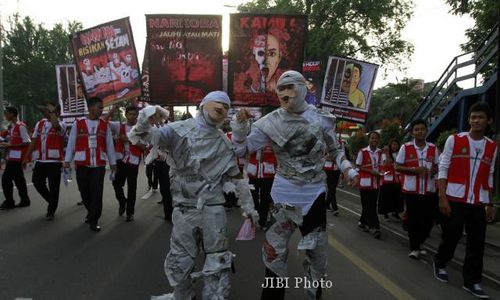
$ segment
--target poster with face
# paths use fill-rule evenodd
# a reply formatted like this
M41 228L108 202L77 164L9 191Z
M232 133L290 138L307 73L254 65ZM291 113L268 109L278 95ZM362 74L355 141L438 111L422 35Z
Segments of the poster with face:
M306 79L307 92L306 97L306 101L307 103L315 106L319 105L319 101L321 96L322 87L323 75L321 71L321 61L304 61L303 66L302 73Z
M56 75L59 104L61 108L61 117L65 118L68 117L82 116L88 113L87 108L86 101L84 96L82 87L79 81L76 65L71 64L65 65L56 65Z
M329 58L323 85L321 104L324 110L332 113L339 119L364 124L366 120L371 98L373 87L378 69L378 65L342 57L330 56Z
M277 81L283 72L290 70L301 71L302 67L305 36L307 29L307 17L302 15L239 14L232 14L230 18L230 44L228 72L228 90L234 105L249 106L280 106L275 90Z
M105 106L128 99L137 97L141 95L141 83L140 74L136 52L129 20L128 18L123 18L72 34L71 43L73 53L86 98L95 97L101 97Z
M197 105L208 92L222 89L222 16L216 15L146 15L147 39L146 51L148 55L149 84L150 98L151 102L166 105Z

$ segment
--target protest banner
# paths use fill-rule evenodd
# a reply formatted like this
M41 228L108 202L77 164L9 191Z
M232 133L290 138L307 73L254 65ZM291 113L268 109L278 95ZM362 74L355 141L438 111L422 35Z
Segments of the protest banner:
M148 53L149 91L149 97L151 102L163 105L197 105L208 92L222 89L222 16L216 15L146 15L147 37L146 53Z
M378 65L353 59L334 56L329 56L322 92L321 105L324 110L333 114L340 120L344 120L364 124L367 118L373 87L378 69Z
M56 76L58 96L58 101L61 108L61 118L69 118L88 114L86 102L81 85L78 79L77 69L74 64L66 64L64 65L56 65L55 69L56 71Z
M234 105L249 106L279 106L279 101L275 93L276 82L283 72L290 70L302 71L303 55L305 36L307 29L307 18L303 15L242 14L231 14L230 19L230 44L228 74L228 90Z
M73 34L71 38L71 44L76 66L83 86L83 90L86 98L95 97L101 97L105 106L125 100L141 96L141 80L136 51L133 39L132 31L130 25L129 18L124 18L93 27Z

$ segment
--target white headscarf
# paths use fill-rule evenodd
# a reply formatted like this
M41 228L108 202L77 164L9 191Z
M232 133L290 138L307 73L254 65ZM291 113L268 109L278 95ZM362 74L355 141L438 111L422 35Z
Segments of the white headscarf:
M222 125L223 121L219 122L220 123L215 123L209 118L208 113L207 111L203 110L203 106L207 103L212 102L217 102L227 104L230 108L231 104L231 101L229 97L226 92L220 91L214 91L209 93L203 98L203 99L200 104L201 115L202 119L201 121L207 125L211 126L212 127L216 127Z

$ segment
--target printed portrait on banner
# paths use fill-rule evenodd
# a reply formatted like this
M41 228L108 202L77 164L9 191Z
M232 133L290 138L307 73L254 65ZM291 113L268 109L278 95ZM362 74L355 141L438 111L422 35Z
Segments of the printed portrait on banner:
M88 113L82 85L81 85L79 80L76 66L72 64L68 64L64 65L56 65L56 74L58 97L59 104L61 108L61 117L65 118L66 117L82 116Z
M128 18L125 18L104 24L73 34L71 41L72 48L75 60L82 83L84 87L84 92L87 98L92 97L98 97L102 98L105 106L124 100L137 97L141 95L141 82L140 73L132 32Z
M343 57L329 56L323 87L321 104L324 109L336 115L339 119L351 121L359 123L365 123L370 104L371 95L378 68L378 65Z
M302 73L306 79L307 92L306 97L306 101L307 103L315 106L319 105L321 95L323 79L323 75L321 71L321 61L304 61L303 66Z
M232 14L230 20L230 40L228 82L228 90L235 105L256 106L280 106L275 91L277 81L281 74L288 70L294 70L301 71L302 67L305 36L307 28L307 17L300 15L278 15Z
M147 39L146 52L148 56L149 86L149 95L151 102L166 105L197 105L208 92L222 89L222 16L214 15L146 15L147 29Z

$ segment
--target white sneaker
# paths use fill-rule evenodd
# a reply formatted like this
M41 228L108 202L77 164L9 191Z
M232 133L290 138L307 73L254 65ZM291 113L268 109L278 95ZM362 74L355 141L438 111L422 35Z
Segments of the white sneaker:
M421 251L415 250L413 251L411 251L408 256L413 259L414 259L418 260L419 258L419 254L420 256L419 252Z
M424 256L426 256L428 254L426 250L419 250L419 255Z
M155 190L151 189L149 190L147 190L149 191L140 198L144 200L145 200L150 198L153 194Z

